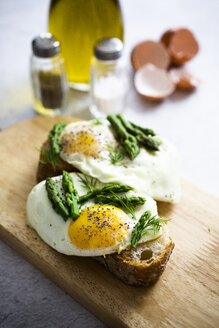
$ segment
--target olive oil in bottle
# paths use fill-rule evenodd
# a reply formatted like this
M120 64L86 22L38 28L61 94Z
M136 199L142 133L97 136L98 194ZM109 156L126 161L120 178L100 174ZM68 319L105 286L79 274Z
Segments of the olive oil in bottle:
M120 7L119 0L52 0L51 2L49 16L49 30L61 44L61 53L65 60L67 76L71 86L77 89L88 90L89 78L90 64L93 53L93 48L97 41L106 38L117 37L123 41L123 21Z

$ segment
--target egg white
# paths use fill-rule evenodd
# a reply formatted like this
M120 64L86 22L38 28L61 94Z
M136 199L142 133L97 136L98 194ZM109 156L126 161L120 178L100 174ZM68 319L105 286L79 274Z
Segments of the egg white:
M48 198L45 186L45 181L42 181L31 190L27 202L27 224L36 230L39 235L46 243L59 252L67 255L86 256L98 256L116 253L128 248L131 243L132 232L136 223L137 223L141 216L146 210L150 210L152 215L157 215L157 209L156 202L150 197L144 194L136 194L143 197L147 200L144 205L140 205L136 207L135 215L137 220L135 221L130 214L127 214L127 223L130 225L124 240L112 247L108 247L95 249L85 249L79 248L72 243L68 233L69 226L72 221L70 218L65 222L61 216L55 212L49 199ZM71 173L74 183L74 184L80 196L88 191L82 187L78 177L75 173ZM146 242L158 238L162 233L162 227L156 236L153 231L149 231L149 233L141 238L140 243ZM85 203L81 209L94 205L93 199ZM130 191L125 195L129 196L136 195L135 191ZM61 176L53 178L61 184ZM103 186L103 184L99 184L98 186Z
M142 147L139 154L133 161L126 157L123 161L115 165L111 163L109 152L109 149L102 152L100 157L87 156L79 152L73 152L69 154L61 151L60 156L63 160L77 168L82 172L99 180L104 183L117 182L127 184L135 188L137 192L142 192L149 195L156 200L177 203L180 198L180 157L175 147L168 141L164 138L156 135L153 139L161 141L160 150L156 152L150 152L143 148ZM118 143L115 138L109 122L106 120L102 120L102 125L96 125L96 127L100 132L100 139L112 147L118 147ZM85 122L78 122L70 124L63 131L62 135L77 131L78 131L86 126L88 127L94 125L93 121L87 121Z

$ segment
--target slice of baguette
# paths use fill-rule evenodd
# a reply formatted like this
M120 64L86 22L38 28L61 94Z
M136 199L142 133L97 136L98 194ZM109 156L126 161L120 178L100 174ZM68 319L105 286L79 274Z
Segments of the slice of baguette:
M53 177L62 174L63 169L64 170L70 172L79 171L71 165L64 161L59 157L59 159L56 165L55 170L51 163L44 163L45 159L46 160L44 155L42 154L46 151L49 150L49 141L48 139L42 144L41 149L39 161L36 178L38 183L44 180L49 177ZM81 120L79 119L74 119L71 117L66 117L62 120L68 123L71 123L77 121Z
M55 169L50 163L44 163L46 160L45 156L43 155L45 151L49 150L49 140L47 139L43 144L41 148L41 151L38 165L37 174L36 178L38 183L44 180L49 177L52 177L57 176L62 174L63 170L70 172L79 171L71 165L64 161L59 157L59 159L56 164L56 165Z
M108 255L104 257L96 257L95 259L105 266L109 271L117 276L121 280L125 283L130 285L139 286L147 286L152 284L156 282L163 272L165 268L174 247L174 243L172 239L169 234L167 226L163 230L163 234L155 240L140 244L136 248L132 248L129 250L124 251L119 254Z
M105 266L108 270L114 274L125 283L131 285L140 286L142 285L147 286L156 282L164 270L174 247L174 244L169 234L167 226L166 224L163 234L155 240L141 244L134 248L124 251L119 254L108 255L104 257L95 257L95 259ZM52 165L48 163L44 164L39 162L37 173L37 182L44 180L48 177L51 177L61 175L63 170L70 172L79 171L60 158L56 166L55 170ZM46 150L49 146L49 142L48 140L42 145L42 149ZM40 157L40 161L45 159L41 152Z

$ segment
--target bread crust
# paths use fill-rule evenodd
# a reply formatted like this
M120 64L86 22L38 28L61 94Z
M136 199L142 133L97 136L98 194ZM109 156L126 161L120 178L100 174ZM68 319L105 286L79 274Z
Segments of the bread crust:
M41 148L41 151L38 165L36 179L38 183L44 180L49 177L52 177L57 176L62 174L63 170L67 171L68 172L77 172L78 170L71 165L64 161L59 157L59 159L57 163L55 168L49 163L44 163L40 162L45 160L45 158L43 155L43 154L44 151L49 149L49 140L47 139L43 144Z
M61 175L63 171L64 170L68 172L78 172L78 169L69 164L61 159L59 156L59 160L56 165L55 170L53 167L50 163L42 163L41 161L45 160L43 153L44 151L49 149L49 140L47 137L47 139L43 144L41 147L40 157L39 160L36 177L37 183L38 183L46 179L46 178ZM71 117L66 117L62 120L68 123L68 124L73 122L80 121L80 119L74 119Z
M168 232L167 227L165 230L166 238L161 236L157 239L137 246L137 248L123 251L119 254L115 254L104 256L95 257L96 260L106 267L105 268L116 276L126 284L136 286L147 286L155 283L164 271L167 263L174 247L174 243ZM63 170L70 172L78 171L78 170L60 158L54 170L52 165L48 163L45 164L40 162L40 161L45 159L41 152L37 172L37 183L49 177L53 177L59 175L61 175ZM162 238L163 238L162 250L156 254L153 258L142 259L144 252L148 252L148 250L153 253L153 250ZM42 146L41 150L49 150L49 140L47 139ZM136 252L139 255L136 257Z
M132 260L129 254L134 251L133 249L129 251L124 251L119 254L114 254L103 257L96 257L95 259L99 261L103 265L107 268L107 270L115 275L126 284L136 286L148 286L155 283L164 271L170 256L172 252L175 245L171 237L169 235L169 241L165 248L160 255L150 262L142 260ZM153 242L145 243L145 249L149 249Z

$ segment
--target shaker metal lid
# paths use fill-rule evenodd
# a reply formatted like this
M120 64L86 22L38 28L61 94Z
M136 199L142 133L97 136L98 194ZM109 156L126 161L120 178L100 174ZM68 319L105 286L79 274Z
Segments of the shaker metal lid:
M97 59L104 60L113 60L117 59L121 57L123 48L123 44L121 40L117 38L107 38L98 42L97 44L94 48L94 53Z
M33 38L32 44L32 48L34 55L44 58L52 57L60 53L60 43L57 41L55 39L50 33L42 33L34 39Z

